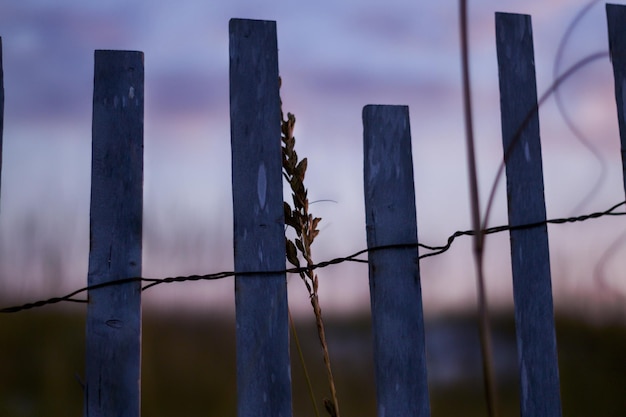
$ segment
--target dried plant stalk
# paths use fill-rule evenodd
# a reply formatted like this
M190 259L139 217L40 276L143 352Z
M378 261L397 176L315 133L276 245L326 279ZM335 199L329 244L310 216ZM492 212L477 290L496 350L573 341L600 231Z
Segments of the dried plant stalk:
M474 232L473 251L476 274L478 299L479 331L481 342L481 349L483 364L483 371L487 413L488 417L497 417L497 393L496 389L490 326L484 274L484 231L481 227L481 217L477 175L471 99L469 65L469 48L467 0L459 0L460 31L461 41L462 75L463 101L466 140L468 156L468 171L470 182L470 196L472 224Z
M325 408L331 417L339 417L339 411L336 390L330 362L330 358L318 295L318 278L313 269L314 264L311 253L311 246L315 238L319 233L317 227L321 219L312 215L309 211L309 203L304 181L307 165L307 157L299 161L295 148L295 138L293 134L295 123L295 116L289 112L285 120L281 107L281 129L282 151L283 174L290 186L292 193L293 209L289 203L284 202L285 225L294 229L296 237L293 241L286 237L286 255L288 262L297 268L301 268L299 254L305 260L306 266L300 270L299 274L308 291L316 322L317 331L323 354L331 398L324 400Z

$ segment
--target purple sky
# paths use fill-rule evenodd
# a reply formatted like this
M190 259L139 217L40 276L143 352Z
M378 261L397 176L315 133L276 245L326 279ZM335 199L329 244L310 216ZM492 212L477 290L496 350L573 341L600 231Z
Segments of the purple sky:
M68 292L85 284L87 267L93 50L98 49L143 50L146 70L144 275L153 277L232 270L232 233L228 83L228 20L233 17L277 20L284 109L296 114L297 153L309 157L308 182L310 200L333 200L312 205L313 213L322 217L321 233L313 249L316 260L346 255L365 247L363 195L361 108L367 104L409 104L415 167L419 239L428 244L441 244L456 230L470 228L462 117L457 1L421 2L404 0L292 1L109 1L105 3L58 0L51 4L45 1L4 2L0 7L0 34L3 40L5 91L5 120L0 227L0 301L9 291L26 300ZM606 59L588 66L560 89L569 113L605 160L602 166L568 131L552 99L540 111L548 217L561 217L602 210L624 199L610 62ZM585 1L470 1L472 71L481 194L487 196L501 157L498 84L495 52L494 11L532 14L539 94L550 86L559 41ZM583 224L549 227L556 304L560 306L576 301L589 307L618 301L614 293L626 294L624 275L626 244L617 245L615 252L606 251L625 229L618 218ZM444 255L422 262L425 309L465 307L474 300L474 279L468 238ZM368 306L367 267L343 264L320 272L322 306L345 311ZM160 286L145 293L144 304L188 304L232 306L232 281ZM608 49L604 5L598 2L575 29L565 51L561 70L589 54ZM488 284L495 305L511 303L507 237L504 233L487 240ZM505 194L501 186L490 225L506 223ZM294 302L308 307L301 282L290 279ZM594 198L582 203L604 166L606 175Z

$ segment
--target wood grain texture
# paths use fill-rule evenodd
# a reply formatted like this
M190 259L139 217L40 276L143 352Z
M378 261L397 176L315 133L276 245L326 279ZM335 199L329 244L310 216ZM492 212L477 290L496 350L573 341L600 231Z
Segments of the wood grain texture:
M237 355L237 377L238 413L239 417L260 416L291 416L291 388L286 278L285 273L245 275L241 272L284 270L286 265L282 181L282 170L278 60L276 22L232 19L230 23L230 100L234 229L234 256L236 277L235 282Z
M623 175L624 189L626 194L626 6L611 4L607 4L606 7L610 55L614 74L615 92L619 128L621 144L621 152L623 168Z
M424 327L418 255L418 248L414 246L373 251L369 253L369 275L374 346L378 416L430 416L426 367ZM363 111L364 137L364 177L367 243L368 248L399 244L417 245L417 230L410 129L408 106L366 106Z
M496 29L500 92L503 147L505 151L509 224L513 226L545 221L546 217L537 98L531 17L526 15L496 13ZM521 417L561 416L560 390L551 281L547 226L543 225L527 229L510 231L512 269L519 368L520 372Z
M112 51L96 51L93 101L91 206L90 221L90 243L88 284L92 286L116 280L141 276L143 183L144 64L142 52ZM139 417L140 413L141 317L141 282L130 282L89 291L86 344L85 415L90 417L105 416Z

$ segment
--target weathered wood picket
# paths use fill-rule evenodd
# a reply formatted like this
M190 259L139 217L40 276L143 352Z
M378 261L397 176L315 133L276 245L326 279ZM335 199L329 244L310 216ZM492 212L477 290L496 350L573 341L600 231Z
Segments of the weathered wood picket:
M395 247L371 252L368 256L372 321L377 389L378 416L430 416L426 367L425 341L417 242L417 231L414 182L408 107L394 106L366 106L363 111L364 137L364 176L367 244L369 248L407 244L406 248Z
M277 35L275 22L234 19L230 23L230 91L237 354L238 416L291 416L292 412L285 254ZM115 416L134 417L140 416L141 316L141 246L142 232L144 68L142 52L96 51L93 103L92 187L90 225L89 286L86 333L85 417ZM363 108L364 180L369 273L378 416L430 416L418 248L418 239L408 106L369 106ZM510 231L522 417L561 416L561 405L548 246L531 18L525 15L497 13L496 28L503 143L506 166L509 225L539 224ZM610 52L613 67L626 189L626 6L607 5ZM2 137L4 98L2 75L2 44L0 39L0 142Z
M501 102L502 135L506 166L508 213L509 225L514 226L544 222L546 218L536 83L535 78L532 28L530 16L498 13L496 17L496 32ZM550 270L547 224L531 228L510 231L511 256L518 359L521 391L520 402L522 416L561 416L561 410L557 355Z
M276 26L274 22L231 19L230 24L230 87L233 203L234 219L234 260L236 273L281 271L285 268L285 246L282 180L282 159L280 145L280 101ZM291 391L286 277L284 273L235 276L236 313L238 416L264 415L285 416L291 415Z
M141 276L143 189L143 142L144 76L143 52L96 51L93 101L91 202L90 225L90 245L88 285L94 285ZM131 416L140 414L141 301L141 281L132 281L91 291L88 295L85 383L85 416Z
M622 157L625 193L626 191L626 6L607 4L606 8L607 12L609 43L610 58L611 58L614 76L615 90L615 95L617 107L617 113L621 144L621 153Z
M3 145L2 147L3 142L4 120L4 79L3 68L2 55L3 57L2 48L2 40L0 37L0 176L2 171L2 153Z

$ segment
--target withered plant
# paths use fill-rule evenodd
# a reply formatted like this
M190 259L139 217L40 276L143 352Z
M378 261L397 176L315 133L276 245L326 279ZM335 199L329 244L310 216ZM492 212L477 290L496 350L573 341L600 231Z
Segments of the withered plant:
M331 398L324 400L324 405L330 417L339 417L339 410L335 385L330 363L330 359L318 295L318 277L314 270L314 263L312 258L311 247L319 231L317 227L322 218L312 216L309 210L309 202L306 188L304 182L307 166L307 157L299 161L295 148L294 128L296 119L294 115L290 113L284 118L281 100L281 131L283 176L290 185L293 207L288 202L284 202L284 214L286 226L292 228L295 232L296 236L293 241L286 236L286 255L287 261L299 270L299 274L307 289L315 317L318 336L322 349ZM300 257L304 260L304 265L301 264Z

